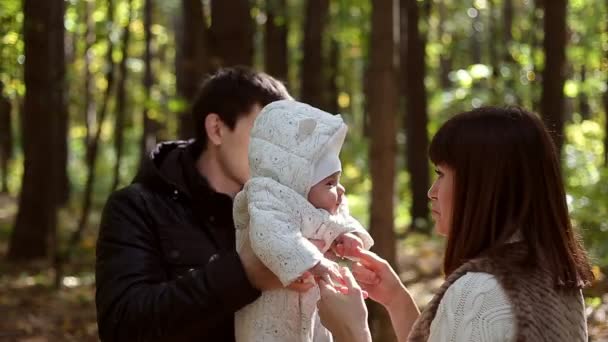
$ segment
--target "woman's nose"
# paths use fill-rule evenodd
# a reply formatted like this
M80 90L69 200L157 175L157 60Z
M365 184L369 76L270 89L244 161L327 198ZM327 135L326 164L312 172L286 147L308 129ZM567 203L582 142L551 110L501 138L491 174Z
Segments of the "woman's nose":
M429 200L433 200L437 198L436 191L436 183L435 181L429 189L427 193L427 198L428 196Z

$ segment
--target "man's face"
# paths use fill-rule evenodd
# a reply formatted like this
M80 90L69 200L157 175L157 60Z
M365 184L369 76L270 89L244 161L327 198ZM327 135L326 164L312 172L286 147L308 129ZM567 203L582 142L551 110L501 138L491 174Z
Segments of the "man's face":
M226 175L234 182L242 186L245 184L250 177L250 173L248 159L248 150L250 139L250 135L253 124L256 118L259 114L262 108L259 104L254 104L251 110L246 115L239 117L233 130L227 129L222 138L222 143L219 148L219 160Z

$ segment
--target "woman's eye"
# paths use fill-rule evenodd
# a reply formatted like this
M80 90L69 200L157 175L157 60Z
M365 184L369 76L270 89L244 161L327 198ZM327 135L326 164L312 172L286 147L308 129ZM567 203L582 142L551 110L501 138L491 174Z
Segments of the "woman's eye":
M444 175L443 174L439 169L435 169L435 173L440 177Z

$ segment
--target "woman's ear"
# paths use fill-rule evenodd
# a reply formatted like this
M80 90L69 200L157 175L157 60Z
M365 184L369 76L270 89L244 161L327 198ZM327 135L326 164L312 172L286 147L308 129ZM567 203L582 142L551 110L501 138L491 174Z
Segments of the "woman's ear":
M222 129L223 123L221 119L216 113L211 113L206 116L205 121L205 128L208 139L208 143L217 146L221 145L222 139Z

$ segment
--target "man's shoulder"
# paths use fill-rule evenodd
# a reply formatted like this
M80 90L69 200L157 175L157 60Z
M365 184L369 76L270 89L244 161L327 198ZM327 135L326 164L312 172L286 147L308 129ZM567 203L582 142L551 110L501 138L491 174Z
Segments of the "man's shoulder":
M118 202L138 200L147 194L145 193L150 191L141 184L139 183L132 183L124 187L116 190L111 193L108 199L107 203L114 202Z
M146 187L140 183L132 183L111 193L105 204L106 210L114 210L122 208L141 209L148 207L153 200L153 198L159 198L155 194L153 190Z

